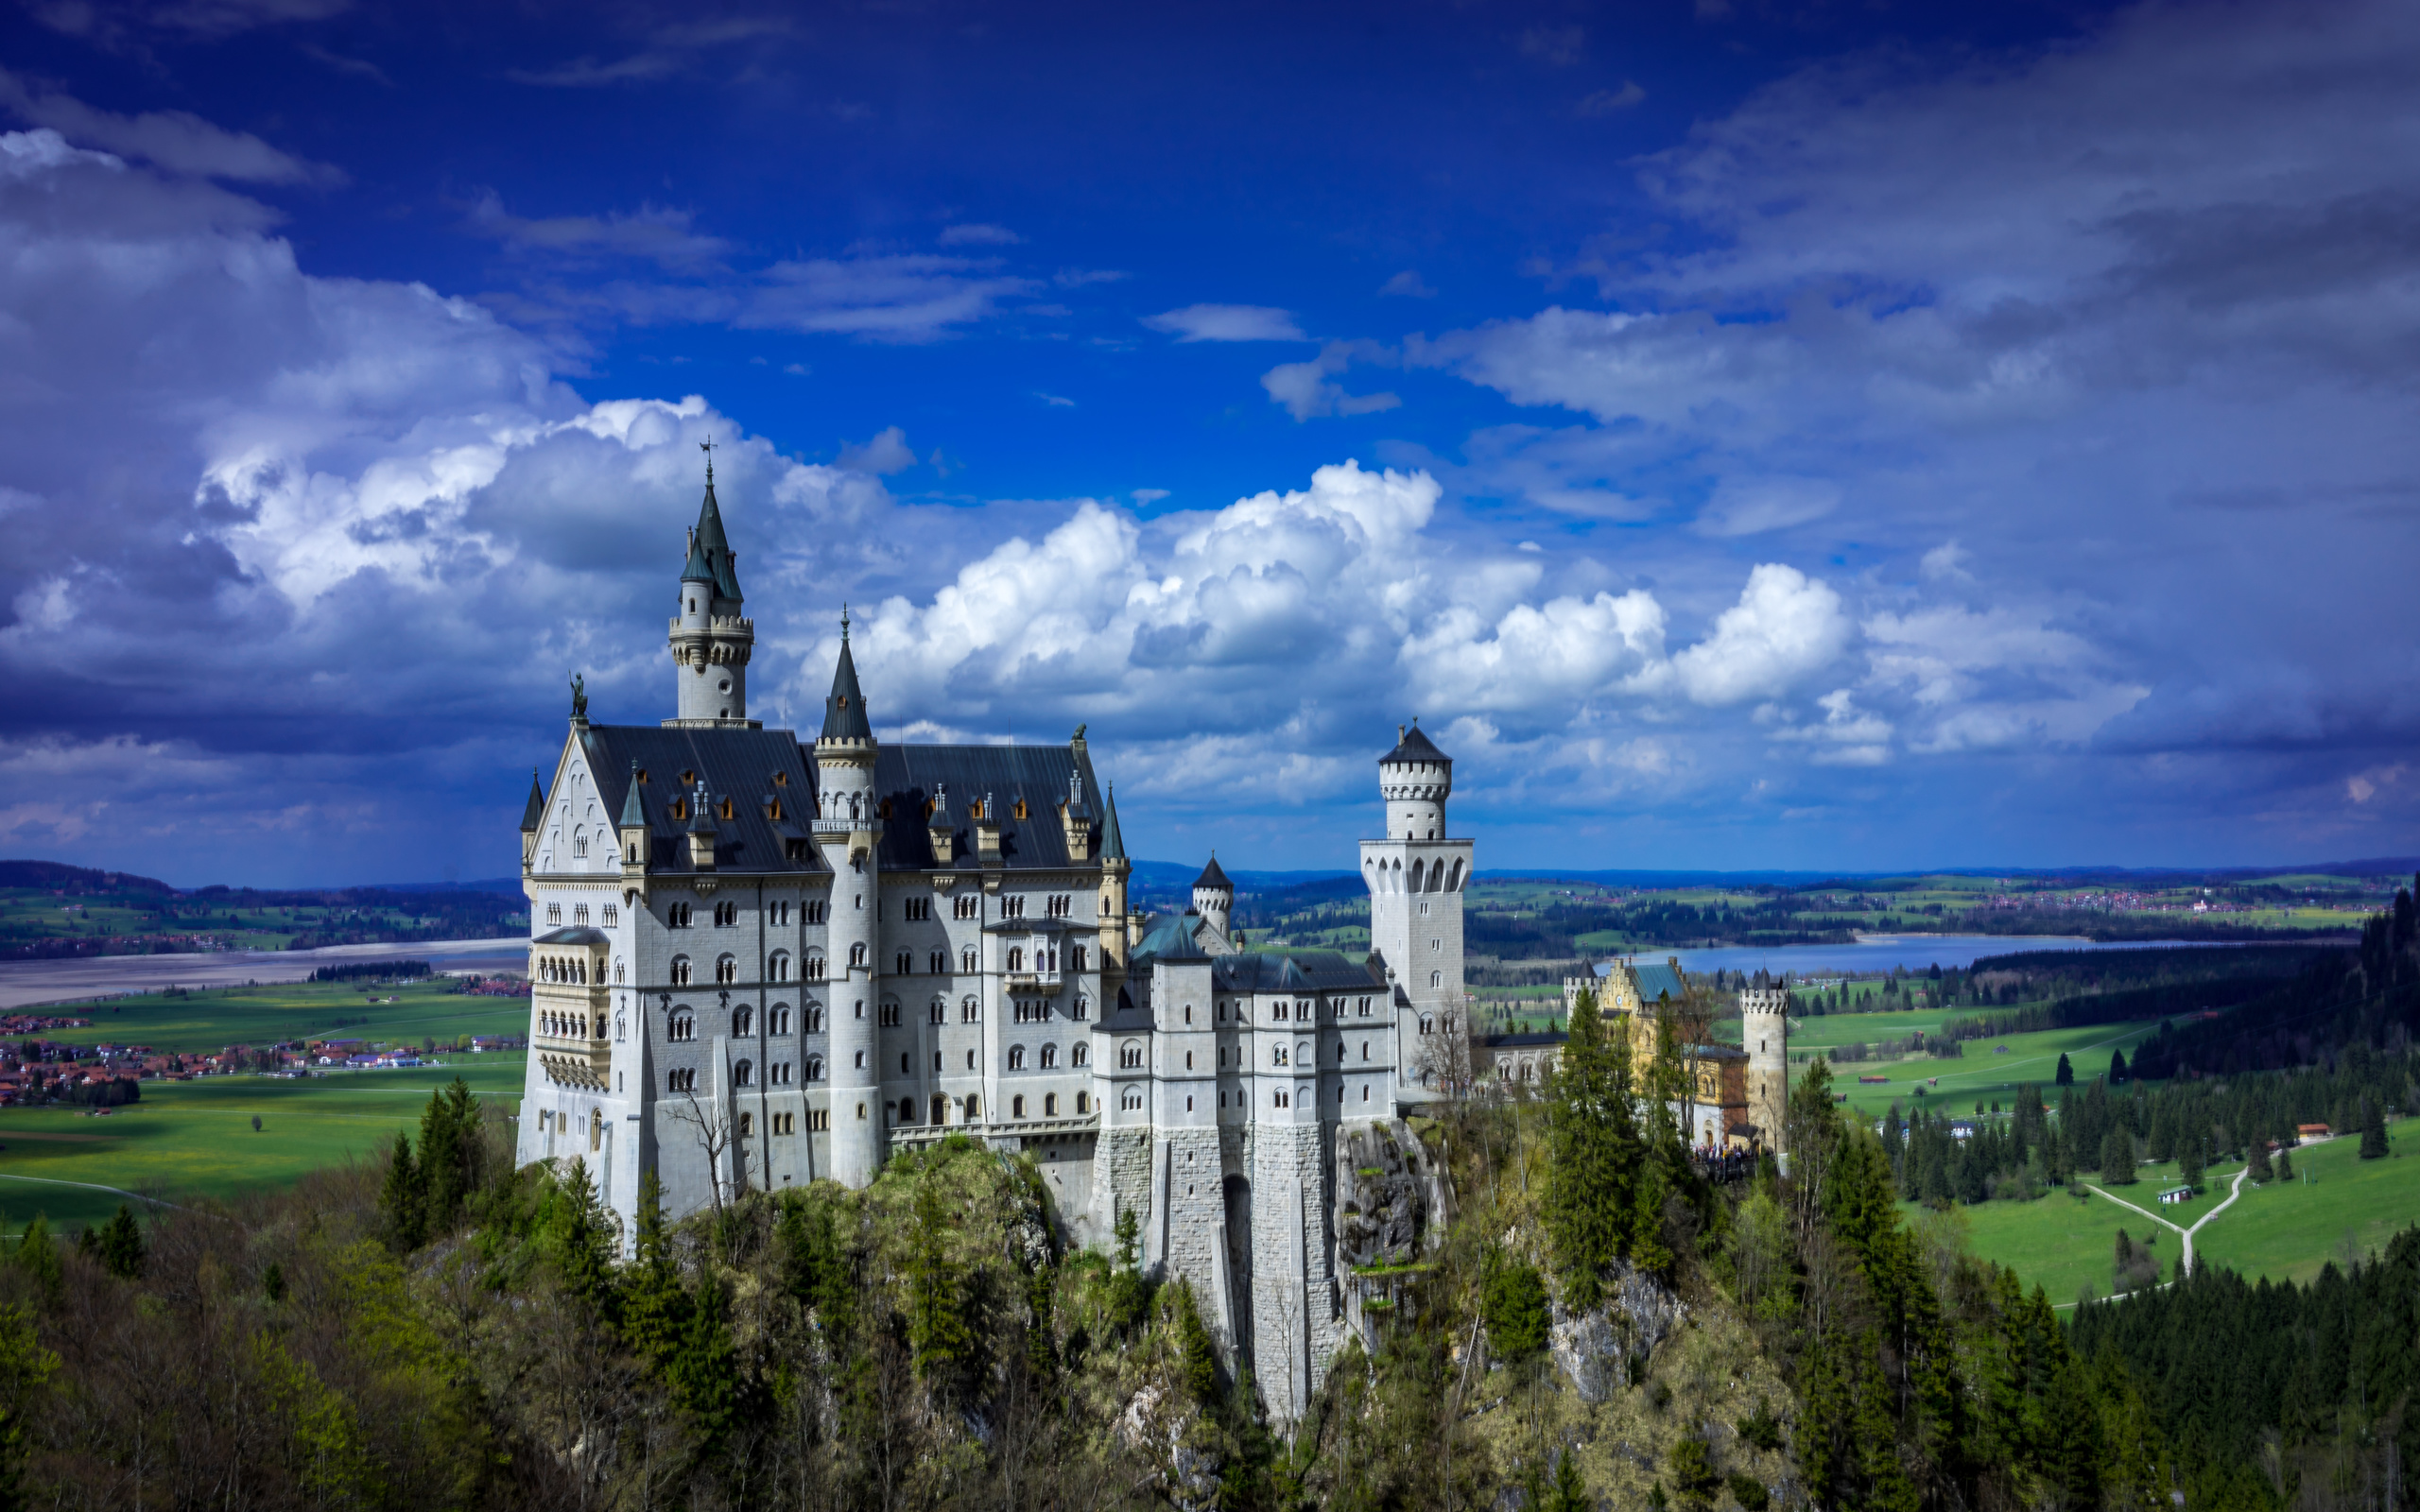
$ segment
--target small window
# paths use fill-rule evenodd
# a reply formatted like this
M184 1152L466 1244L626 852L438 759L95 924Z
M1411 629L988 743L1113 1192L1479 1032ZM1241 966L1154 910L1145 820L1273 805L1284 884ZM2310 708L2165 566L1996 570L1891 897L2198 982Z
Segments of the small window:
M1088 1065L1088 1046L1080 1042L1074 1046L1071 1052L1071 1064L1080 1068Z
M1085 1115L1089 1110L1089 1094L1079 1091L1075 1097L1075 1110L1078 1115Z
M1054 1069L1058 1063L1058 1047L1054 1044L1045 1044L1040 1051L1040 1066L1044 1069Z
M895 974L905 975L912 973L912 953L902 950L895 954Z
M670 978L673 986L685 986L691 984L691 963L686 956L676 956L670 964Z
M618 913L617 904L607 903L602 906L602 922L605 927L610 928L618 927Z
M810 1083L821 1082L824 1078L824 1062L821 1057L809 1057L805 1063L805 1080Z
M736 962L733 956L727 954L718 958L716 967L716 980L718 984L729 985L736 982Z
M560 925L562 921L562 909L560 903L548 903L546 911L548 925Z
M977 953L974 947L968 946L961 953L961 971L971 973L977 971Z
M1027 1116L1026 1111L1026 1099L1022 1094L1011 1098L1011 1117L1015 1119L1023 1119Z
M790 959L785 952L776 952L769 958L768 969L768 980L778 983L788 981Z
M1028 818L1029 813L1028 805L1025 799L1019 798L1014 801L1012 809L1013 817L1018 820L1025 820Z
M1058 1112L1058 1097L1056 1093L1048 1093L1044 1095L1043 1106L1044 1117L1055 1117Z
M742 1112L738 1118L738 1136L743 1139L751 1138L753 1134L753 1113Z
M1008 1052L1008 1065L1010 1070L1023 1070L1025 1065L1025 1048L1021 1045L1012 1045Z

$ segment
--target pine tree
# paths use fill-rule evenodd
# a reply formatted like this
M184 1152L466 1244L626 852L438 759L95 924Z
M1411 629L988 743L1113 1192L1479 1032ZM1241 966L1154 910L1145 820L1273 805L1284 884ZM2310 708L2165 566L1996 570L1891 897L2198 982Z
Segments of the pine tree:
M1549 1158L1544 1216L1565 1306L1578 1313L1592 1310L1601 1297L1604 1279L1614 1262L1629 1250L1635 1224L1634 1177L1640 1163L1627 1046L1608 1037L1594 991L1581 993L1561 1060L1548 1081L1547 1115Z
M139 1226L129 1205L121 1204L112 1217L101 1231L97 1243L98 1257L105 1269L112 1276L129 1280L140 1279L144 1271L147 1249Z
M2391 1153L2380 1104L2365 1092L2360 1103L2360 1133L2359 1159L2365 1160L2382 1158Z
M1508 1365L1515 1365L1542 1350L1547 1340L1549 1314L1544 1281L1535 1269L1519 1261L1492 1254L1482 1283L1481 1309L1491 1352Z
M1558 1455L1553 1482L1541 1504L1544 1512L1594 1512L1595 1504L1589 1496L1579 1468L1577 1452L1566 1447Z
M708 1445L717 1444L735 1423L740 1400L737 1354L730 1332L728 1300L720 1280L710 1274L701 1279L689 1311L688 1326L666 1372L676 1400L692 1418Z
M2123 1126L2113 1124L2104 1139L2101 1153L2100 1167L2104 1183L2116 1185L2133 1184L2136 1179L2133 1136Z
M2111 1065L2108 1076L2109 1084L2114 1087L2126 1080L2127 1074L2127 1064L2121 1049L2113 1050Z
M2180 1184L2189 1188L2198 1189L2203 1179L2204 1168L2199 1137L2189 1137L2181 1143L2177 1154Z
M909 1342L916 1374L929 1383L951 1379L965 1357L972 1340L966 1318L966 1280L961 1264L947 1252L950 1226L934 1173L928 1171L919 1181L913 1201L911 1236L905 1275Z
M2265 1138L2255 1137L2249 1143L2247 1165L2249 1179L2256 1183L2266 1184L2274 1178L2274 1172L2270 1160Z
M51 1233L44 1215L38 1212L21 1238L12 1257L16 1264L37 1282L43 1295L46 1304L54 1307L60 1302L63 1281L63 1271L58 1246Z
M2290 1149L2281 1148L2277 1156L2276 1173L2279 1180L2290 1181L2295 1178Z
M381 1193L380 1206L389 1246L399 1253L407 1254L420 1246L426 1237L425 1208L421 1179L408 1133L397 1132Z
M2074 1073L2068 1056L2064 1052L2059 1056L2054 1077L2054 1084L2063 1087L2072 1086L2074 1082Z
M668 1246L668 1236L662 1210L660 1181L654 1169L642 1172L635 1226L633 1263L625 1280L620 1323L623 1337L639 1356L661 1368L676 1355L687 1334L689 1301Z
M582 1159L573 1159L570 1171L554 1194L549 1216L547 1241L564 1286L601 1315L611 1318L614 1310L613 1246L608 1222Z
M1189 1282L1180 1282L1175 1288L1174 1300L1179 1378L1196 1404L1205 1407L1215 1406L1218 1399L1218 1363L1213 1343L1201 1319Z

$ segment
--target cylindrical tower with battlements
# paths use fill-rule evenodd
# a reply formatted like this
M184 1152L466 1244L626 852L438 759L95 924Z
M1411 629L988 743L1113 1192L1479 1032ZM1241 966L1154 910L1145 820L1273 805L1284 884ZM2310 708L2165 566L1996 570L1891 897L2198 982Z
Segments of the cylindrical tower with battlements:
M1392 839L1438 840L1445 836L1445 804L1451 789L1451 762L1414 724L1408 730L1399 727L1399 746L1381 762L1381 785L1387 812L1387 837Z
M1232 885L1218 863L1214 853L1208 864L1193 885L1191 895L1192 909L1202 917L1221 940L1229 937L1234 891Z
M1747 1091L1751 1120L1760 1147L1775 1154L1785 1153L1789 1074L1787 1050L1789 994L1786 985L1767 980L1760 971L1755 984L1740 991L1743 1047L1748 1056Z
M842 644L821 732L816 743L820 805L812 828L817 848L833 873L826 934L830 985L831 1128L832 1176L844 1186L858 1190L870 1184L882 1162L885 1121L878 1091L879 874L874 784L875 743L853 663L844 615Z

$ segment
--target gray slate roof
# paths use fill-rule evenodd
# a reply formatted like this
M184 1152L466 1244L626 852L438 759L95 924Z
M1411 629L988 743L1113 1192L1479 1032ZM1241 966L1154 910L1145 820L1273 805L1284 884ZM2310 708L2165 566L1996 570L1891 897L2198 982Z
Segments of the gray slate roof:
M1301 951L1285 954L1241 954L1219 957L1214 970L1214 980L1220 989L1247 993L1339 993L1384 988L1383 973L1373 969L1365 960L1356 960L1340 953L1324 951Z
M1398 746L1379 759L1382 764L1413 763L1440 763L1450 765L1452 760L1436 747L1415 723L1407 730L1400 730Z
M1234 889L1227 876L1219 867L1214 853L1203 870L1193 883L1193 888L1197 890L1207 888L1232 893Z
M680 874L690 870L685 837L694 822L671 818L672 801L689 794L680 774L694 771L713 800L730 799L735 816L714 818L717 869L751 872L819 874L827 870L809 840L817 803L817 774L812 748L801 747L792 731L719 728L591 725L580 735L605 812L621 814L623 826L645 823L652 839L652 870ZM1087 793L1097 786L1088 760L1067 746L908 746L877 747L874 791L887 811L877 847L881 867L894 871L933 868L930 829L944 819L954 837L957 869L977 867L972 805L989 796L1001 832L1001 865L1011 871L1094 866L1096 856L1069 854L1059 808L1080 768ZM945 791L947 808L927 817L926 804ZM768 816L768 799L778 798L785 815L779 821ZM632 787L632 767L645 772L646 782ZM1019 798L1027 803L1028 818L1014 817Z
M710 463L693 547L693 556L700 552L716 584L717 594L735 603L743 597L735 574L735 563L719 513Z
M873 737L856 674L844 623L843 637L831 693L827 696L821 739L871 741Z
M556 930L533 939L532 944L562 946L591 946L610 943L610 936L595 927L576 925Z

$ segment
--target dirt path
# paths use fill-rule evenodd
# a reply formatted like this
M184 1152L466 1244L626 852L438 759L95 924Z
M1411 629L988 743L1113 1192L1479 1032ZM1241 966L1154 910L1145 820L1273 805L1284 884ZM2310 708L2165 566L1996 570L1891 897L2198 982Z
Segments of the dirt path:
M2157 1214L2118 1197L2098 1186L2087 1184L2087 1189L2179 1234L2183 1241L2183 1262L2186 1274L2191 1276L2194 1266L2193 1235L2221 1213L2237 1200L2249 1172L2249 1167L2236 1174L2228 1197L2205 1213L2190 1228L2182 1228Z

